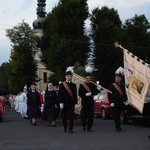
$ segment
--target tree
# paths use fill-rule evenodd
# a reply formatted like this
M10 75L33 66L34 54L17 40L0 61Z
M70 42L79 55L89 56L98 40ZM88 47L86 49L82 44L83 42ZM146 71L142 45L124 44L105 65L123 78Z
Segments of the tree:
M122 37L122 31L121 26L122 28L122 23L119 17L117 10L113 9L115 8L109 9L110 8L104 6L100 10L99 8L95 8L92 12L90 19L91 21L91 37L94 43L94 53L96 57L95 62L95 68L99 69L98 70L95 74L96 78L96 80L100 80L101 84L107 86L113 81L115 71L118 67L123 65L123 60L122 51L119 50L115 48L114 43L117 41L121 41Z
M46 63L48 69L49 69L57 74L58 78L62 80L62 76L64 76L64 72L68 66L74 66L74 64L78 61L82 66L85 62L86 58L86 54L88 53L89 49L89 38L86 36L85 31L85 20L87 19L88 15L88 11L87 0L60 0L60 1L56 7L47 16L44 27L44 35L42 39L41 50L42 48L43 58L43 62Z
M28 85L36 81L37 79L36 70L37 72L36 64L34 60L33 49L35 49L37 42L37 38L33 36L32 30L31 29L28 24L23 21L19 24L11 29L7 29L6 31L7 35L5 36L9 37L12 43L12 48L10 58L10 72L8 82L9 89L11 93L16 93L22 91L24 85L28 84Z
M140 58L150 63L150 34L149 30L150 28L150 24L146 18L145 15L135 15L133 18L126 20L123 26L124 31L128 34L132 43L133 44L128 46L130 47L128 49ZM126 44L128 44L127 42Z
M8 81L9 77L8 79L9 71L8 73L9 63L3 63L0 67L0 95L4 95L9 94L8 87Z

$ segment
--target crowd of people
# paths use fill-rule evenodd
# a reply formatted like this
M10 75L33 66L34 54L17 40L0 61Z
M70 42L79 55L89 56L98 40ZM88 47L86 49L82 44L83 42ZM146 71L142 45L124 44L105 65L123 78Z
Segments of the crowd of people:
M61 82L58 88L55 88L52 82L49 82L45 90L41 92L39 89L37 91L35 84L32 84L28 90L25 85L23 92L18 93L18 95L14 96L10 95L8 98L1 96L0 98L2 102L4 111L8 109L14 109L18 113L20 113L22 118L29 118L29 123L35 126L37 123L37 119L40 118L45 121L47 121L47 125L54 127L57 125L57 121L61 116L63 126L64 128L64 132L74 133L74 116L75 108L78 102L78 97L77 92L81 98L81 102L82 106L80 115L82 124L83 131L92 132L93 125L94 111L94 102L93 97L99 93L102 87L91 82L91 73L85 72L83 84L81 83L78 90L76 84L72 82L73 72L72 70L66 70L65 75L65 81ZM124 88L122 81L123 74L119 72L115 74L115 82L110 86L111 94L109 94L110 104L114 109L114 117L115 127L117 131L121 131L120 121L120 117L123 106L126 100L126 96Z
M14 109L15 105L15 97L17 96L13 95L9 94L11 95L9 95L3 96L5 95L0 96L0 100L2 105L3 111Z

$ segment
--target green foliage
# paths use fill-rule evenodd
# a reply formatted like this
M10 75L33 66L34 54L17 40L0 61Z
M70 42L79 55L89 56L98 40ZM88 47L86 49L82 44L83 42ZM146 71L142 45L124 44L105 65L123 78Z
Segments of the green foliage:
M9 77L8 82L9 90L11 93L15 93L19 92L23 90L24 85L29 84L30 84L36 81L36 69L37 71L36 65L34 61L33 54L33 48L35 48L37 43L36 44L37 39L34 37L31 29L27 23L23 22L11 29L9 29L6 31L8 36L13 44L12 43L12 48L11 52L9 66L10 64L9 71Z
M84 23L88 16L88 12L87 1L85 0L61 0L58 5L52 11L52 12L47 15L46 21L44 27L44 35L42 39L41 47L43 55L43 62L46 63L48 69L56 73L60 81L62 78L66 69L66 67L70 66L74 66L74 64L78 61L82 66L85 62L86 58L86 54L88 53L89 49L89 39L85 34L85 28Z
M9 68L9 63L3 63L0 67L0 95L4 95L9 94L8 87L8 81L7 83L9 76L8 72Z
M84 76L85 72L85 67L81 66L79 62L76 62L74 65L74 72L81 76Z
M57 76L58 75L54 73L54 74L51 75L48 82L54 83L53 84L54 86L58 86L59 85L59 81Z
M54 72L53 76L48 80L57 83L63 80L65 71L68 66L74 66L75 72L83 76L84 70L84 66L86 62L86 57L90 50L90 46L93 46L93 51L96 58L94 63L95 67L98 71L93 73L94 80L99 80L102 85L106 87L114 80L114 73L119 66L123 66L123 55L122 50L115 48L114 43L118 41L121 45L146 62L150 63L150 24L144 15L136 15L132 18L127 20L122 24L117 11L113 8L104 7L100 8L95 8L90 15L91 25L91 35L87 37L85 26L85 21L89 16L87 0L60 0L58 4L46 17L43 29L44 35L40 40L33 36L32 31L28 24L23 21L22 23L15 27L6 31L12 43L12 49L9 63L3 64L0 68L0 93L12 93L20 92L25 84L31 84L37 80L36 73L36 66L33 58L34 52L33 50L40 46L42 53L42 60L46 65L48 69ZM90 40L94 42L90 45Z
M95 62L95 68L99 69L98 70L95 74L96 78L96 80L99 80L102 85L108 86L113 80L115 71L118 67L123 65L123 59L122 52L115 48L114 43L117 41L121 41L121 36L120 36L122 33L121 26L122 24L119 17L118 13L114 8L110 9L107 7L102 7L101 9L97 8L96 8L92 11L91 18L91 26L92 30L91 37L94 43L94 52L96 57Z
M134 17L125 21L123 28L126 33L127 33L130 38L132 44L128 46L130 51L141 59L150 63L150 34L149 30L150 28L150 24L146 18L145 15L135 15ZM127 42L126 44L128 44Z

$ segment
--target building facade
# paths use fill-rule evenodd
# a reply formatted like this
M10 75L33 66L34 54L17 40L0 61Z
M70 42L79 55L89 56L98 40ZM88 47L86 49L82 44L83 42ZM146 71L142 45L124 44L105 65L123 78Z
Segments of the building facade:
M41 58L42 55L41 50L40 48L35 48L37 49L34 49L35 54L34 57L35 60L37 65L37 75L39 80L38 81L36 84L38 89L42 90L41 91L45 90L49 78L52 74L52 72L48 70L47 69L45 65L45 64L42 63ZM46 3L45 5L46 0L37 0L37 6L38 6L36 10L37 10L37 18L33 23L33 30L32 30L34 34L35 35L39 37L40 39L43 35L43 29L42 31L43 24L45 20L45 13L46 15L45 9Z

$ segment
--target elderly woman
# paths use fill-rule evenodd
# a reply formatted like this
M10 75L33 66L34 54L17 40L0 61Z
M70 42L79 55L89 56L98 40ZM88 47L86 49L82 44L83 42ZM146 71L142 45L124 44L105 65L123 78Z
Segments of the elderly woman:
M57 100L57 94L55 89L54 91L53 85L52 83L48 83L47 87L45 91L45 97L44 112L44 121L45 119L48 123L48 126L52 126L55 127L56 125L56 109L58 105Z

